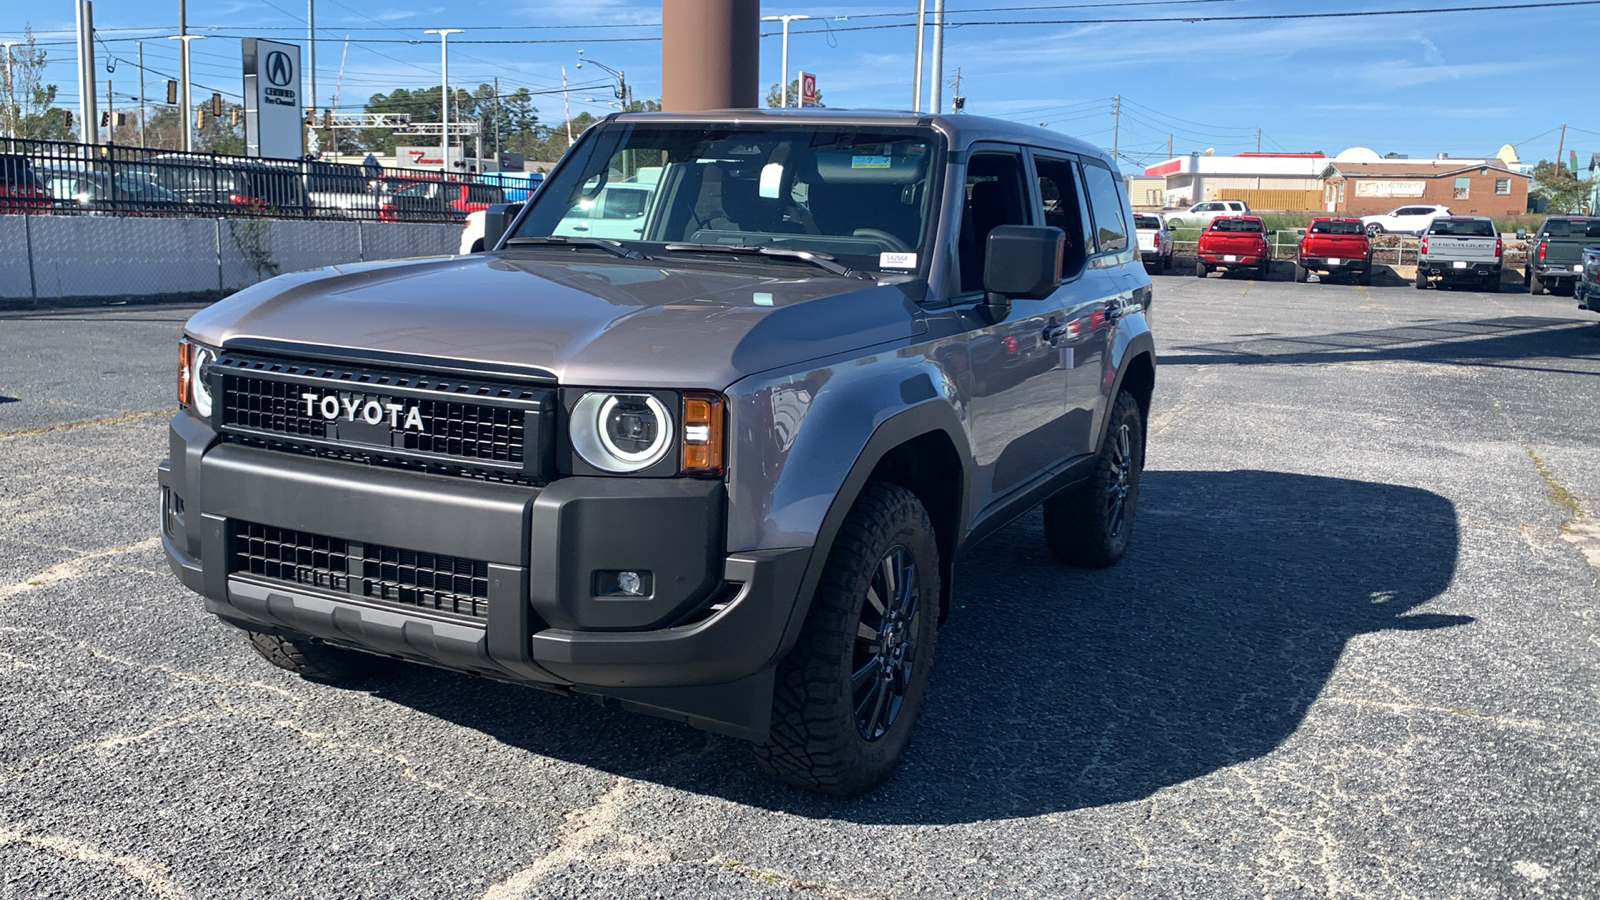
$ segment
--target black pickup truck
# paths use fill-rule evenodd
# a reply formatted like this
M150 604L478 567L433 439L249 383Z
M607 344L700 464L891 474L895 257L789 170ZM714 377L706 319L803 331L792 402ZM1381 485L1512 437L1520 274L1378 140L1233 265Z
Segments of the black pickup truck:
M1566 216L1552 216L1544 220L1536 234L1530 237L1520 231L1518 237L1528 240L1527 260L1524 271L1524 284L1531 295L1541 295L1547 290L1564 293L1572 292L1582 266L1584 247L1600 245L1600 217Z

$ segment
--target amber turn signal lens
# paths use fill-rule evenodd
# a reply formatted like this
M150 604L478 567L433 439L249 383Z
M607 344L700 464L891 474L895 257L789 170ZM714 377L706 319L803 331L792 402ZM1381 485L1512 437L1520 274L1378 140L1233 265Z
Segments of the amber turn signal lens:
M689 393L684 395L681 448L681 473L686 474L716 475L722 473L724 467L723 456L725 408L722 396L711 393Z
M179 352L178 383L177 382L178 400L180 406L188 406L190 402L190 391L191 371L190 367L191 353L191 342L186 338L180 339Z

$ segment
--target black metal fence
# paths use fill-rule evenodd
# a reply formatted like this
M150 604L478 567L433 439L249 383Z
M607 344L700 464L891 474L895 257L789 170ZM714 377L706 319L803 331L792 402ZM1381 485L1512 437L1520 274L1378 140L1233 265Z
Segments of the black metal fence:
M382 222L458 222L493 203L524 200L542 176L521 173L447 174L435 169L415 169L307 160L280 160L119 146L8 139L0 142L0 213L160 216L254 216L358 220Z

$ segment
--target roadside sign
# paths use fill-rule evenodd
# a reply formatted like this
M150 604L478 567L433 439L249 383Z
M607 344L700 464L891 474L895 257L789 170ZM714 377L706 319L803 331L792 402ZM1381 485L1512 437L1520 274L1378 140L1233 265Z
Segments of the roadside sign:
M300 46L253 38L245 38L241 40L244 83L243 95L246 126L246 156L296 160L302 153L301 71Z
M800 106L815 106L817 101L817 90L816 77L813 73L798 72L800 87Z

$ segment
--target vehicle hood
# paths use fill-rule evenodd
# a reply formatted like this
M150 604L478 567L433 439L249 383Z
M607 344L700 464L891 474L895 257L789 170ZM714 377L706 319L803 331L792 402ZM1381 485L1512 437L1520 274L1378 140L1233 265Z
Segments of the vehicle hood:
M836 276L782 263L639 261L608 258L594 251L543 248L407 261L342 265L277 277L242 291L193 316L186 329L193 338L213 346L236 347L267 342L333 351L420 356L445 361L541 370L570 385L721 389L749 374L874 345L907 340L922 326L917 305L923 282L888 283Z

